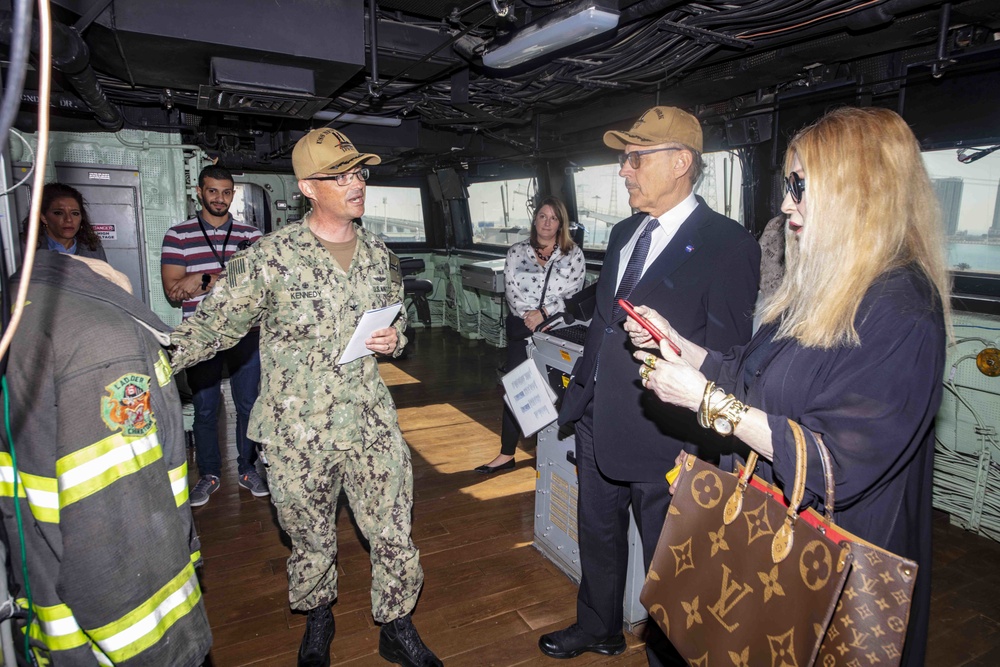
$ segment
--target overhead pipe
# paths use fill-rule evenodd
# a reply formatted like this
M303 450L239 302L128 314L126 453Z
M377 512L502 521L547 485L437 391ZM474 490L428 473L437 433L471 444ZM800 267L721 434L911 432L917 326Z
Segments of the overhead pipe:
M755 36L751 30L749 37L753 39L761 46L771 47L791 41L802 41L812 37L828 34L840 30L863 31L892 22L902 15L920 10L937 3L941 0L888 0L882 4L871 6L846 15L819 22L801 29L776 31L774 35Z
M862 30L872 28L890 22L900 15L932 5L937 4L937 0L888 0L887 2L868 8L856 13L845 16L845 25L852 30Z
M619 24L624 25L651 15L663 12L668 9L683 4L683 0L643 0L621 10Z
M882 3L839 18L819 23L811 27L794 31L782 32L779 38L769 38L772 42L788 41L781 38L792 34L797 39L813 35L822 34L838 29L863 30L890 22L900 15L936 4L941 0L887 0ZM623 25L658 14L664 13L683 4L682 0L641 0L621 11L619 25Z
M120 130L124 124L124 119L119 109L109 101L96 78L96 74L90 65L89 50L81 37L73 28L53 21L52 56L52 67L63 73L76 92L95 115L96 122L105 129L112 132ZM0 12L0 41L7 45L12 38L13 22L11 12ZM33 25L32 52L37 55L39 51L37 32L37 22Z
M381 95L381 89L379 84L377 27L377 0L369 0L369 20L371 69L371 77L368 88L369 93L372 97L378 99Z
M19 96L24 87L24 83L28 66L28 58L32 21L32 0L14 0L9 42L11 46L4 91L0 105L0 137L5 137L13 125L20 106ZM5 636L9 634L9 624L4 624L2 632ZM10 311L4 308L5 313Z
M932 75L934 79L943 77L943 70L948 63L947 54L947 41L950 24L951 8L951 2L946 2L942 7L941 12L937 45L936 60L932 66Z

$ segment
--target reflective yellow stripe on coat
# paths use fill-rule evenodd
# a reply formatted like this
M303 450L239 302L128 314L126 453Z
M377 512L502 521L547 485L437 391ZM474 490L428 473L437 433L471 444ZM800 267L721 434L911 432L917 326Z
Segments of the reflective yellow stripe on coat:
M133 473L162 458L162 452L155 427L143 436L131 437L118 433L98 442L59 459L56 463L60 507L65 507L102 490L121 478Z
M54 523L59 523L59 503L58 484L56 479L29 474L19 471L18 490L19 497L27 499L32 514L39 522ZM13 465L10 454L6 452L0 452L0 494L4 497L13 497L14 487Z
M188 469L186 461L176 468L168 471L170 481L176 504L179 507L188 500L189 494L187 475Z
M114 662L125 661L157 643L175 622L190 612L197 605L201 595L193 565L187 564L182 571L140 606L117 621L92 630L88 633Z
M51 651L64 651L90 644L99 664L108 665L127 660L159 642L176 621L182 618L196 606L202 596L193 567L190 563L175 577L141 605L118 620L86 633L81 629L68 606L63 604L47 607L35 605L36 620L29 631L32 637L42 643ZM27 608L27 600L22 598L17 601L22 608Z
M35 618L30 630L30 636L44 645L50 651L65 651L74 649L88 644L98 663L109 667L113 665L112 661L100 650L80 628L68 606L61 604L48 607L34 604ZM16 603L23 609L27 609L27 599L19 598Z

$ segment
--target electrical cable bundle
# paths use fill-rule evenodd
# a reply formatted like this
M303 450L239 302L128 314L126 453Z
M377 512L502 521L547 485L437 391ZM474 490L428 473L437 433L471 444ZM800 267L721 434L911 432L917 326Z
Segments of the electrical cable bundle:
M968 529L1000 541L1000 443L997 426L986 422L955 381L958 366L963 362L976 359L977 354L964 354L953 361L948 379L944 381L945 391L955 399L953 418L957 443L960 415L969 414L974 422L973 430L979 442L977 450L971 453L958 451L936 437L933 495L934 507L960 519ZM993 342L980 338L964 338L956 341L955 346L972 341L992 347Z
M3 334L0 340L0 390L3 394L4 424L3 436L10 454L13 482L12 500L18 532L18 545L27 604L27 618L24 635L24 658L29 665L37 664L30 649L30 628L35 621L24 535L20 481L17 463L17 454L10 427L9 394L6 378L6 355L22 315L31 274L36 247L44 169L35 169L33 176L33 194L29 220L27 244L18 292L12 303L7 276L9 267L1 266ZM28 48L31 42L32 12L30 0L14 0L13 23L9 74L0 108L0 136L8 136L19 108L26 73ZM39 55L38 147L35 159L36 164L44 164L47 158L51 72L51 19L47 0L39 0ZM5 257L4 249L0 246L0 256Z

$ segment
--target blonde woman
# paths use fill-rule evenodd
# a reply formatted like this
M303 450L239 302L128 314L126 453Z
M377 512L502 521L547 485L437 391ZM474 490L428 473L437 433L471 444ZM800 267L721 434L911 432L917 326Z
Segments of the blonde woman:
M902 118L890 110L845 108L830 113L792 139L786 159L787 193L780 208L786 215L786 272L783 282L761 307L761 327L749 344L723 352L704 349L680 337L663 317L644 307L637 309L680 346L681 356L662 343L657 356L645 351L636 352L643 384L661 400L697 411L707 409L709 427L732 436L735 452L757 451L768 463L760 465L763 476L785 486L794 478L794 445L787 418L802 424L809 442L808 497L813 506L822 505L823 481L814 437L821 436L832 455L836 488L836 521L842 527L889 550L918 561L919 566L902 665L924 665L930 599L931 539L931 498L935 416L940 404L947 328L950 315L944 239L938 206L914 136ZM636 346L655 348L648 335L631 318L625 326ZM727 456L721 465L731 468L737 456Z

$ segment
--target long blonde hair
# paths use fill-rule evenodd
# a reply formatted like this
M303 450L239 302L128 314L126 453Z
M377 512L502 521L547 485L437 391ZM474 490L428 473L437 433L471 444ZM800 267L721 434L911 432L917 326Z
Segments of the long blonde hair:
M803 346L828 349L840 345L859 346L860 340L854 324L862 299L875 281L887 271L909 265L917 265L940 300L946 324L950 322L949 277L946 266L945 241L939 206L913 133L902 118L891 110L876 108L841 108L827 114L813 125L800 131L790 143L785 161L786 174L797 155L806 175L806 219L801 238L786 230L786 276L777 291L761 307L761 322L780 321L776 338L794 338Z

